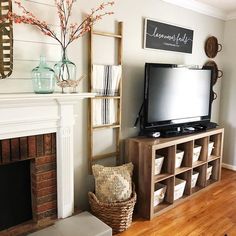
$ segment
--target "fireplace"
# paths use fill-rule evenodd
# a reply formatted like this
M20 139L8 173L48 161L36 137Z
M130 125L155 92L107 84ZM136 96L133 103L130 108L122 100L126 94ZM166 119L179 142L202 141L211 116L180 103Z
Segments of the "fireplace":
M7 165L0 166L0 187L1 191L0 198L0 207L1 211L0 218L0 231L4 230L11 227L19 224L33 219L32 208L31 188L30 167L30 161L25 161L19 162Z
M28 221L32 222L32 231L36 225L40 225L41 222L50 221L57 218L57 182L56 178L57 174L56 161L56 133L47 134L1 140L0 143L0 187L1 191L0 200L0 231L5 230L9 228ZM9 231L15 234L22 233L21 227L15 227Z
M74 208L74 167L73 163L74 155L74 125L75 119L74 106L79 100L84 98L93 97L94 95L90 93L80 93L76 94L50 94L46 95L32 94L0 94L0 134L1 146L4 147L1 151L1 165L10 165L17 162L22 162L28 160L30 163L30 179L32 194L32 220L35 225L35 221L38 227L44 220L49 217L64 218L73 214ZM30 231L32 222L28 224L23 224L24 232ZM21 155L19 160L19 154Z

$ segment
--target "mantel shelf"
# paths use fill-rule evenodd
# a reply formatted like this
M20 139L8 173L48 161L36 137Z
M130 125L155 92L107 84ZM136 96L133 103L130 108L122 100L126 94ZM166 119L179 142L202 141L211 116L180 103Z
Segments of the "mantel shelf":
M0 101L10 101L29 100L40 100L59 99L63 99L67 100L68 99L73 100L88 98L96 97L94 96L97 94L93 93L60 93L44 94L26 93L0 93Z

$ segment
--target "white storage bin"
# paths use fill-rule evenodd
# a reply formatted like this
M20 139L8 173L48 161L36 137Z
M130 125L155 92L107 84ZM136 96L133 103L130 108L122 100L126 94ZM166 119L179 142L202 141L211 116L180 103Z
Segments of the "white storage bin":
M157 175L161 173L161 169L164 161L164 157L160 155L156 155L155 160L154 174Z
M193 151L193 163L197 161L198 161L198 160L200 156L201 149L202 147L198 145L195 145Z
M167 187L167 186L160 183L157 183L155 186L156 191L155 189L154 194L154 207L163 202L164 200Z
M213 166L209 165L208 164L207 173L206 179L209 180L212 173L212 170Z
M214 142L210 142L208 146L208 158L210 156L214 147Z
M178 179L180 178L175 178L175 182L174 193L174 200L176 200L182 197L183 195L186 184L186 180Z
M192 177L191 180L191 188L194 188L196 185L198 179L199 173L200 172L193 171Z
M179 168L180 167L183 160L184 152L185 151L179 150L176 151L175 167L175 168Z

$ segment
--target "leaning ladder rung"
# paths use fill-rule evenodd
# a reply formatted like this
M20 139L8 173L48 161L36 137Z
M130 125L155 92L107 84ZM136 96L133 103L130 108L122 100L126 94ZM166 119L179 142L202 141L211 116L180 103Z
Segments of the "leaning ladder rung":
M98 155L96 155L92 157L92 161L100 160L108 158L115 157L119 155L119 152L113 152L111 153L104 154Z
M121 97L119 96L96 96L90 99L95 99L93 100L98 99L121 99Z
M95 35L105 36L117 38L122 38L122 35L110 33L105 32L93 31L92 33Z
M112 125L105 125L97 126L93 126L93 130L104 129L109 129L107 128L112 129L120 128L120 125L118 124L114 124Z

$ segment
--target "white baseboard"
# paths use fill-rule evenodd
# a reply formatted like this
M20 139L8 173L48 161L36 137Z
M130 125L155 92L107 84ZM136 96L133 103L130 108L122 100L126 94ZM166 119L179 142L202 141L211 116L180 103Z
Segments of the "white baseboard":
M230 170L236 171L236 166L231 165L223 163L222 162L222 167Z

